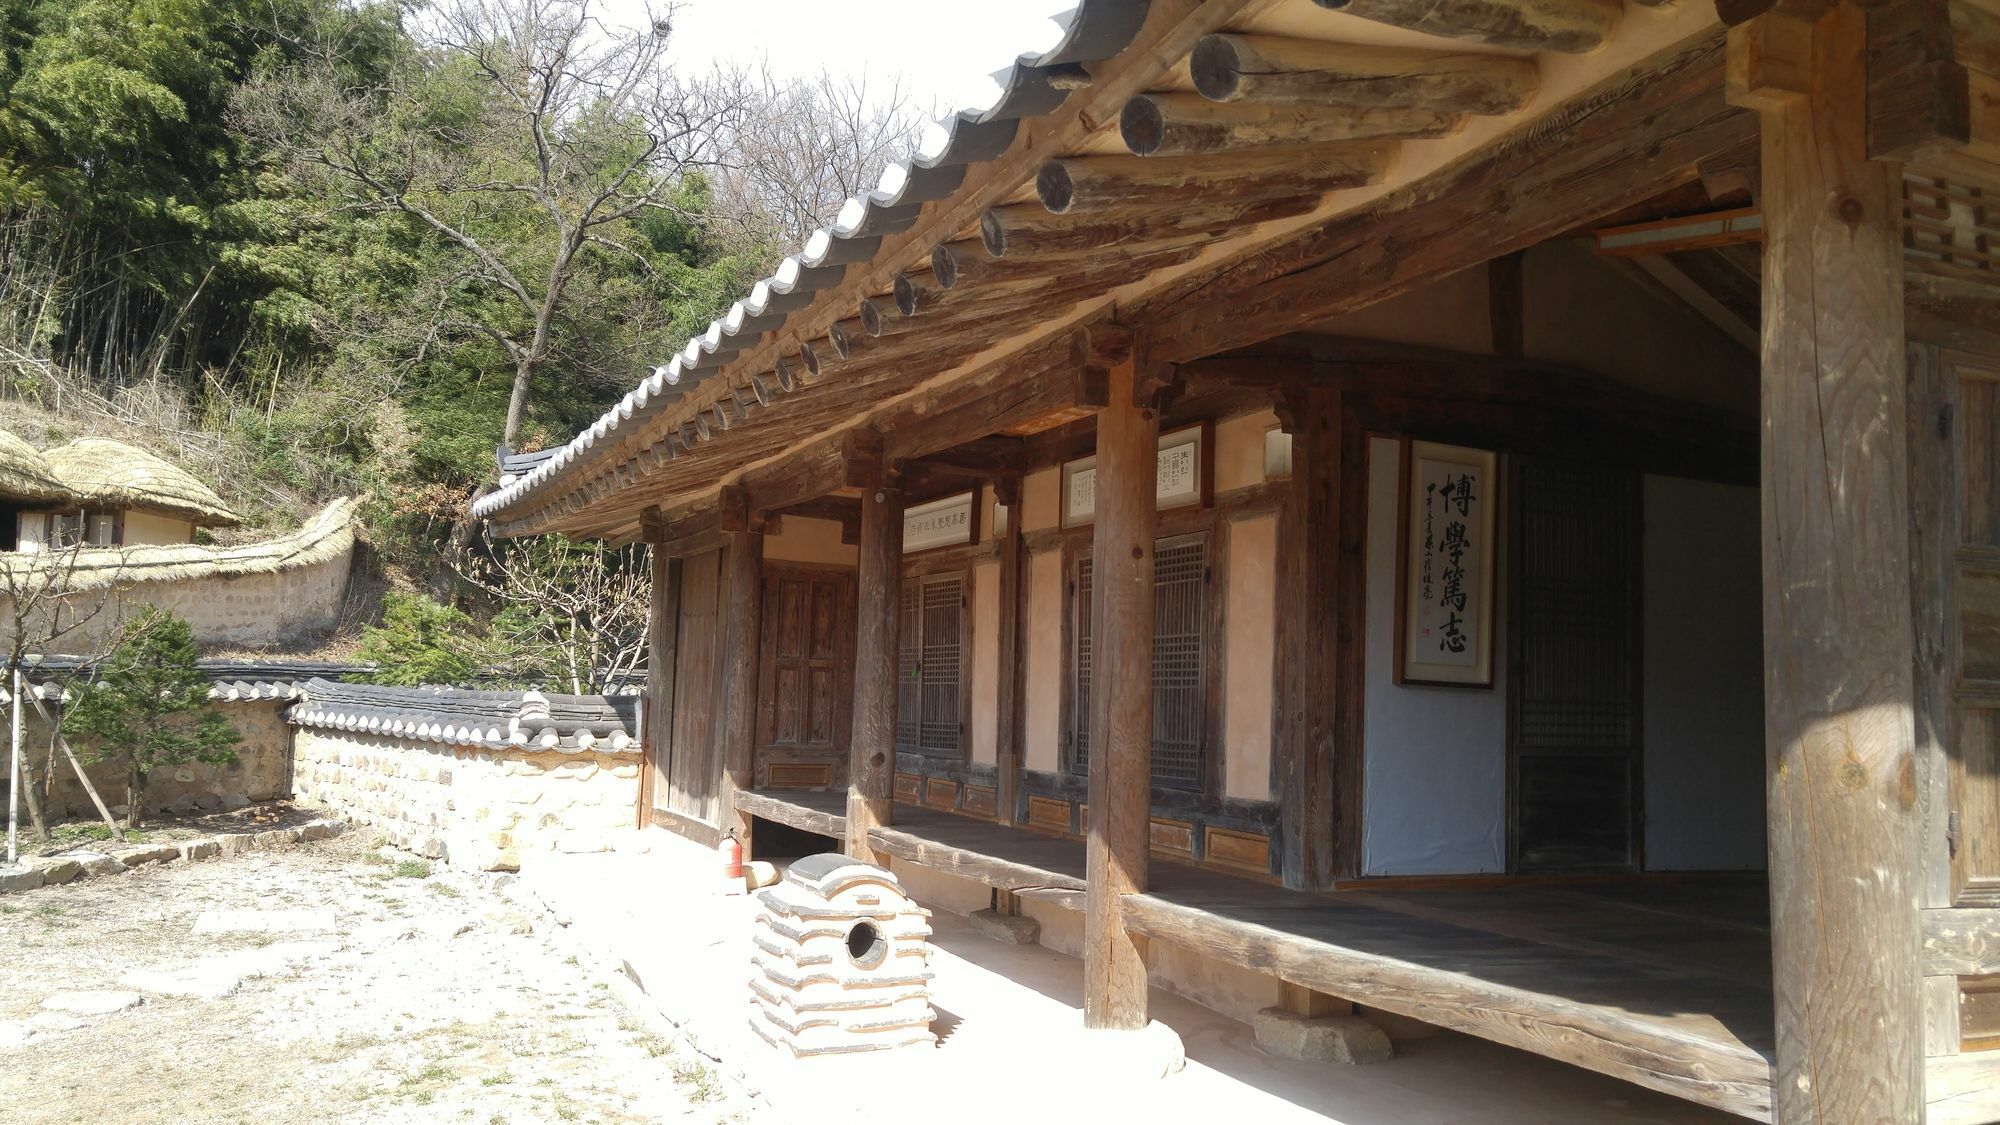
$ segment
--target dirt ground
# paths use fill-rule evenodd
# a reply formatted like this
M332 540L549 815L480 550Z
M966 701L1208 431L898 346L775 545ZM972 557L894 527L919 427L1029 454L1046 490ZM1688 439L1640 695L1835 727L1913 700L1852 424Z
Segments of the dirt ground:
M289 851L160 866L0 898L0 1119L11 1123L100 1122L538 1122L741 1121L748 1115L704 1059L645 1032L577 961L546 917L523 909L469 876L381 854L371 834L361 831ZM84 1008L130 1003L138 1005L102 1015L53 1010L44 1001ZM126 991L123 997L63 994Z

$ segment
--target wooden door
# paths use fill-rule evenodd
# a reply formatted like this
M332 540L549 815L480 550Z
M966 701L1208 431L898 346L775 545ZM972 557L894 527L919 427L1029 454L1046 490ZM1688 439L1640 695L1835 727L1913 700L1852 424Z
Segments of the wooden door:
M1513 499L1511 658L1508 679L1511 867L1522 872L1635 868L1639 862L1640 672L1639 477L1628 471L1540 460L1518 462Z
M768 563L764 567L755 774L759 788L844 788L852 712L856 580L851 570Z
M1951 868L1947 894L1927 894L1926 905L2000 906L2000 360L1942 348L1918 348L1910 357L1913 394L1910 411L1916 588L1916 624L1920 653L1916 675L1918 743L1935 751L1940 745L1949 767L1952 811L1943 843Z
M689 557L681 562L670 746L666 756L661 807L713 827L720 822L721 743L719 690L723 655L720 610L725 593L722 571L723 552L717 550Z

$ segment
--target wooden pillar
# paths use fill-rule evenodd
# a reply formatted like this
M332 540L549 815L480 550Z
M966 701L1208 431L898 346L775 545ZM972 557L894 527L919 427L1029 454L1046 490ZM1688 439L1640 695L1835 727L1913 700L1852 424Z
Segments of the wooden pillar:
M1342 702L1338 672L1342 556L1339 540L1341 511L1342 405L1339 392L1323 386L1287 388L1276 401L1281 423L1292 438L1290 487L1279 528L1278 573L1283 611L1278 629L1280 717L1273 776L1280 803L1280 873L1285 884L1296 889L1320 889L1330 884L1342 857L1335 855L1336 821L1358 829L1358 805L1350 817L1341 817L1336 797L1358 798L1358 784L1350 794L1336 792L1336 715ZM1349 866L1358 866L1358 856L1346 856Z
M1022 573L1024 558L1020 507L1021 477L1012 475L995 482L995 497L1007 510L1007 526L1000 542L1000 565L998 599L996 734L996 818L1000 824L1015 824L1020 787L1023 674L1020 647Z
M1144 939L1125 928L1122 896L1145 890L1150 828L1150 758L1152 738L1152 662L1158 418L1150 404L1138 404L1134 362L1128 358L1109 369L1109 405L1098 413L1093 561L1093 664L1088 771L1087 889L1085 911L1085 1027L1135 1029L1147 1023L1147 981Z
M762 593L761 574L762 535L752 530L729 532L727 551L728 585L724 627L726 660L722 724L727 818L722 828L735 830L748 858L752 849L751 817L735 809L735 793L754 788L754 754L758 683Z
M1768 803L1777 1055L1774 1094L1779 1122L1920 1121L1923 1116L1922 1026L1918 976L1921 817L1915 763L1902 274L1898 232L1898 166L1868 161L1864 14L1846 3L1811 22L1777 11L1730 31L1730 98L1759 110L1762 128L1763 294L1763 499Z
M898 641L904 502L899 482L885 480L863 497L859 549L856 652L847 816L847 854L869 862L881 862L868 840L868 828L891 824L898 683Z

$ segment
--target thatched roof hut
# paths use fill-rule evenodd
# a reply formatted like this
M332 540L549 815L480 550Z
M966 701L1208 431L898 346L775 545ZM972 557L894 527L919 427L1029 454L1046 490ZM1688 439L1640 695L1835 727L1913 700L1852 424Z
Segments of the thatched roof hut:
M217 527L234 526L242 522L213 491L184 470L134 446L105 438L84 437L45 452L45 457L56 478L87 505L147 510L187 520L198 526Z
M0 430L0 498L26 504L69 504L77 502L74 493L59 480L45 456L20 437L6 430Z

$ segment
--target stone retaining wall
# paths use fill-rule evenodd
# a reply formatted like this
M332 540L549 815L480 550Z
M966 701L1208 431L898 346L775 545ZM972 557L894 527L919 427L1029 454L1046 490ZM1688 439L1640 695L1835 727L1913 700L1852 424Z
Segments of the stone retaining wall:
M298 800L326 807L382 832L396 846L459 866L488 870L518 870L524 859L539 851L601 851L608 847L612 834L635 825L640 767L636 752L561 752L528 748L467 748L352 732L299 727L294 733L293 789Z
M243 736L234 762L222 765L195 764L159 769L150 774L144 798L145 813L225 810L290 795L290 730L283 715L289 701L272 699L215 704ZM52 776L43 782L51 819L97 819L97 814L69 762L57 751ZM125 765L122 759L85 764L90 780L107 804L121 811L125 803ZM24 747L33 772L41 780L50 746L47 724L30 707L24 715ZM5 778L0 775L0 798L4 798Z

